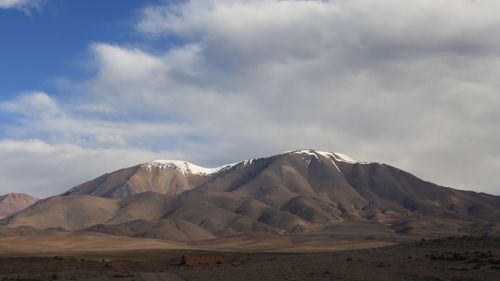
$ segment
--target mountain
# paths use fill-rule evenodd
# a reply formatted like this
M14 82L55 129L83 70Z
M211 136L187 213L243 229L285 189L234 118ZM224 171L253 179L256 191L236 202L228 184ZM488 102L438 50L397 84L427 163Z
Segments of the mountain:
M443 187L420 179L409 173L388 165L371 162L358 162L342 154L312 150L296 150L264 158L247 160L213 169L202 168L184 161L155 161L110 173L75 187L60 195L40 201L27 209L0 222L5 227L63 228L72 231L88 231L135 237L146 237L185 242L214 241L221 238L238 237L248 242L248 237L288 237L290 243L303 243L309 241L358 240L399 240L469 234L500 234L500 197L486 194Z
M0 219L4 218L10 215L18 212L30 206L39 200L39 199L26 194L18 193L8 193L10 194L0 195Z
M108 198L121 199L137 194L149 191L157 192L168 195L177 195L209 180L217 173L231 167L231 165L227 165L219 168L204 168L185 161L167 160L159 160L120 170L112 173L106 174L93 180L77 186L63 194L62 196L82 194L97 196Z

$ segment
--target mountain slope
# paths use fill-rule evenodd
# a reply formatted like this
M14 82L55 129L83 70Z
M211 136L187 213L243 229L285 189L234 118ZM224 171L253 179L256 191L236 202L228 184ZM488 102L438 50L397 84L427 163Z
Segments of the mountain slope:
M83 228L104 222L110 219L119 208L119 204L115 200L85 195L76 195L69 197L53 197L41 200L24 210L5 219L2 223L10 225L9 227L29 226L40 229L55 228L63 228L69 230L74 230Z
M26 194L18 193L11 193L0 196L0 219L4 218L10 215L18 212L30 206L39 200L39 199Z
M423 216L439 216L453 218L472 218L493 221L500 221L500 197L477 192L457 190L436 185L422 180L406 172L384 164L372 163L364 165L356 164L351 165L339 164L350 184L361 194L370 201L370 206L366 207L367 212L395 210L404 216L416 215ZM376 216L383 216L383 213L378 212Z
M157 161L117 171L78 186L60 196L43 200L23 211L1 222L6 227L30 226L41 229L55 227L61 227L70 230L82 230L129 236L158 238L176 241L196 241L245 234L290 235L299 239L367 239L397 239L474 233L491 234L500 233L500 197L491 195L442 187L422 180L408 173L388 165L377 163L359 163L341 154L310 150L299 150L263 158L249 160L215 169L207 169L182 161Z
M230 165L218 168L210 169L200 167L185 161L178 161L174 160L166 161L159 160L116 171L102 176L90 181L77 186L62 195L72 195L83 194L116 199L121 199L144 192L152 191L169 195L176 195L188 190L206 181L211 178L213 174L230 166Z

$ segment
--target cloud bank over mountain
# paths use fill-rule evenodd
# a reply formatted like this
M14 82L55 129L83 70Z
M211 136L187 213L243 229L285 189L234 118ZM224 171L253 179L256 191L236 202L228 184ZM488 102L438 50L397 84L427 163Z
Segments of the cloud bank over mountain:
M37 159L41 165L30 172L50 191L63 190L81 180L126 164L159 158L186 159L209 167L297 148L314 148L344 152L359 160L387 162L441 184L499 194L500 144L500 82L500 39L494 36L500 31L499 2L486 0L430 1L404 2L392 0L304 1L231 1L199 0L145 7L132 28L138 35L137 43L119 44L112 42L89 43L86 67L91 69L91 75L80 81L65 80L61 89L69 93L63 97L37 91L0 102L0 110L13 121L1 127L3 140L0 144L0 155L3 159L15 152L21 155L14 163L2 163L2 170L12 171ZM87 161L97 164L91 168L78 167L78 174L64 174L65 179L51 185L43 167L65 168ZM19 191L36 193L33 183L16 181ZM50 157L38 157L39 151L29 150L34 143L53 152ZM4 182L13 183L18 174L6 171L1 177ZM78 151L65 161L68 147ZM13 186L1 186L7 191Z

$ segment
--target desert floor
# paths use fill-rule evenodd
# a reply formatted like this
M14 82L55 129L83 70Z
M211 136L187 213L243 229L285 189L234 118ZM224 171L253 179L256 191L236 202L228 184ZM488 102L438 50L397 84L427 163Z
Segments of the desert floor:
M260 253L220 252L174 249L101 252L95 250L84 253L75 253L36 257L25 254L16 257L5 255L0 258L0 280L121 280L125 281L196 280L311 280L396 280L435 281L442 280L459 281L500 280L500 238L459 237L415 242L372 249L345 250L341 251L316 253ZM180 265L183 255L185 264Z

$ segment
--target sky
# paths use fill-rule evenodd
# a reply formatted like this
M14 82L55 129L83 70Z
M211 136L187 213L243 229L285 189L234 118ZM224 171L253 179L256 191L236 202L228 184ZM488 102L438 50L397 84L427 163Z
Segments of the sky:
M23 192L42 197L54 195L107 172L156 159L181 159L208 167L305 148L339 152L358 160L388 163L439 185L500 195L500 2L496 0L341 0L308 1L292 0L184 0L170 1L96 0L74 1L52 0L0 0L0 193Z

